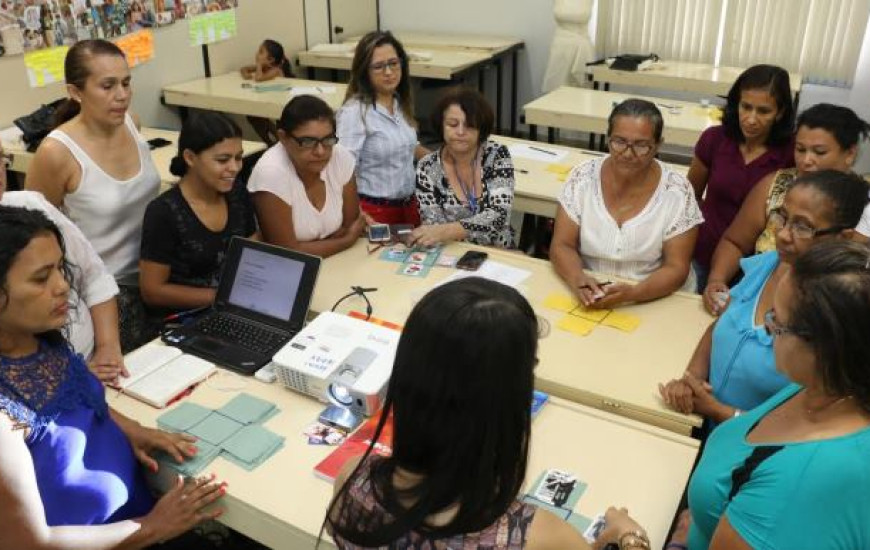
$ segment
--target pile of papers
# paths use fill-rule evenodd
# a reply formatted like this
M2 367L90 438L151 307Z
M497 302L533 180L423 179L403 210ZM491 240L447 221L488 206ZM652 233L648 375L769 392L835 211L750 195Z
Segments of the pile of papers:
M165 454L158 458L159 462L185 476L194 477L206 468L218 455L250 471L259 466L284 446L284 438L261 426L280 411L274 404L242 392L219 409L213 410L191 402L183 402L159 417L157 421L159 428L169 431L189 434L197 438L198 454L178 464L173 458Z

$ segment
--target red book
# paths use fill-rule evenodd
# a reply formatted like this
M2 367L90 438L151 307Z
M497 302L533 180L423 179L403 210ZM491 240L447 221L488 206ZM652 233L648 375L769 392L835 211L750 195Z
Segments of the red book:
M315 475L323 479L333 483L341 470L349 460L362 456L370 445L380 418L379 414L370 418L364 423L340 445L314 468ZM372 452L381 456L388 456L393 452L391 448L393 433L392 415L386 423Z

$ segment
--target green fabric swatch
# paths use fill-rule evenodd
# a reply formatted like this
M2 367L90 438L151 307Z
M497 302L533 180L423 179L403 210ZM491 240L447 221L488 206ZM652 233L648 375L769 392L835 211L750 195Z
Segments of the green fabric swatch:
M234 420L242 424L249 424L260 423L277 413L277 407L272 403L245 393L240 393L216 411L226 417Z
M197 438L213 445L219 445L242 428L243 424L222 415L216 412L212 412L211 414L199 423L187 430L187 433L193 435Z
M182 402L170 410L162 414L157 420L158 426L168 431L181 432L188 430L201 422L212 413L212 410L197 404L189 402Z

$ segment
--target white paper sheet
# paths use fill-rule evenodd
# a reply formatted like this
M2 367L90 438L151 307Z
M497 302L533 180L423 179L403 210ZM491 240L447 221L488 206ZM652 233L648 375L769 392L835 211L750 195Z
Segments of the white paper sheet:
M521 269L505 264L488 259L481 266L477 271L466 271L460 270L441 281L436 286L468 277L480 277L504 284L511 287L516 288L531 275L530 271Z
M523 158L545 162L557 163L566 158L569 154L565 151L549 147L545 144L540 145L514 144L508 148L512 158Z

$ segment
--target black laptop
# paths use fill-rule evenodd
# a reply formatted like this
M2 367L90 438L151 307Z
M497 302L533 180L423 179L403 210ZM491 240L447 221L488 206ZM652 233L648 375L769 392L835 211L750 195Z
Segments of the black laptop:
M321 262L321 258L279 247L236 237L231 240L214 303L208 312L193 323L163 334L164 341L189 353L244 374L252 374L271 360L274 354L290 340L303 326L308 312Z

